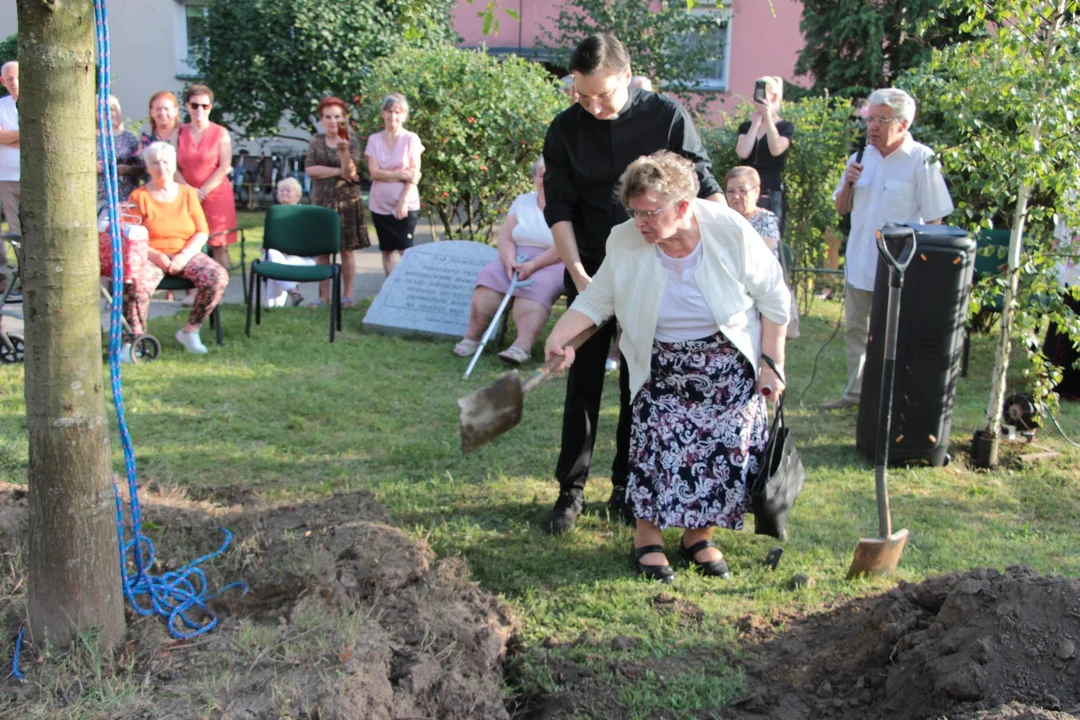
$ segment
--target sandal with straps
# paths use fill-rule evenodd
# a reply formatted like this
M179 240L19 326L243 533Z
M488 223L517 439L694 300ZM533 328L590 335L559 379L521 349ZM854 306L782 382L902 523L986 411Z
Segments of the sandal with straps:
M496 356L506 363L512 366L519 366L527 362L531 359L531 354L522 348L513 345L501 352Z
M631 545L631 560L639 574L650 580L656 580L662 583L669 584L674 581L674 571L669 564L659 565L645 565L640 562L641 558L652 553L665 553L662 545L647 545L639 548Z
M479 341L464 338L457 343L453 349L454 354L460 357L468 357L473 355L479 346Z
M714 541L706 539L698 542L688 548L684 547L680 539L680 555L687 560L693 566L697 566L705 576L726 579L730 576L730 568L722 557L718 560L702 562L696 559L696 554L708 548L716 548Z

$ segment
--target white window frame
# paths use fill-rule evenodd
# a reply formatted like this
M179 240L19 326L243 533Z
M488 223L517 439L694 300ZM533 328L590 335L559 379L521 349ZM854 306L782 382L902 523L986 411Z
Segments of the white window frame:
M198 71L190 62L190 50L188 40L187 11L190 6L205 6L205 0L175 0L174 7L173 38L173 44L175 51L175 66L177 78L191 78L198 76Z
M695 84L695 90L717 92L727 91L729 88L731 61L733 15L732 0L696 0L694 7L690 9L691 14L704 17L718 16L725 21L724 36L724 52L721 77L700 77Z

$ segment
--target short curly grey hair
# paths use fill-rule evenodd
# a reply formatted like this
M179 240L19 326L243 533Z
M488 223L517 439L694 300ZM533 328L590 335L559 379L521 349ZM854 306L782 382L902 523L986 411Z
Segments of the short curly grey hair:
M141 156L144 162L148 165L153 162L164 156L175 167L177 163L176 149L170 143L158 141L150 144L143 150Z
M872 106L877 105L883 105L890 108L893 112L893 117L908 121L909 127L914 120L916 112L916 103L913 97L903 90L896 88L885 88L874 90L868 98L868 104Z
M694 164L682 156L670 151L664 150L637 159L631 162L620 178L616 190L618 199L625 207L629 207L630 199L651 192L661 195L666 203L670 203L693 199L699 194L700 184Z

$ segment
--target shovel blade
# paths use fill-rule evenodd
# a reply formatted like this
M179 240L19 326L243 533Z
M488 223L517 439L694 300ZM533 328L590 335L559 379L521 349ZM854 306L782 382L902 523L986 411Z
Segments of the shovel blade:
M457 400L462 444L462 453L466 455L519 424L522 418L524 397L520 378L516 370L504 375L495 381Z
M852 564L847 575L848 580L863 575L875 575L880 576L889 575L895 572L909 533L907 529L902 529L886 537L876 538L862 538L856 549Z

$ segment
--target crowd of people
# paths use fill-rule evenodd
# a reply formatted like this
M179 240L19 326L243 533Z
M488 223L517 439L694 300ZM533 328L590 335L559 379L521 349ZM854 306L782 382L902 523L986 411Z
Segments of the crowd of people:
M597 432L605 374L618 371L619 407L609 513L635 527L630 556L637 573L667 583L675 576L663 546L662 529L682 528L679 553L707 576L728 577L731 569L717 544L715 529L740 529L768 435L766 393L773 399L784 391L785 340L797 335L795 304L783 267L784 167L797 131L782 115L782 81L770 76L758 80L751 118L739 127L735 151L744 164L728 169L719 183L693 120L680 104L653 89L650 79L633 75L626 47L611 34L587 37L573 52L564 86L570 104L552 120L530 176L535 189L515 199L497 238L498 257L478 274L465 335L452 349L459 356L471 355L512 285L517 337L498 357L514 366L527 362L557 299L565 293L569 307L547 338L543 353L568 371L556 478L561 491L543 526L551 535L570 531L582 510ZM150 296L165 274L189 279L191 313L175 339L190 352L205 353L198 329L224 293L237 215L230 180L232 148L228 131L208 119L215 99L210 88L195 84L183 94L190 121L182 124L178 97L164 90L149 99L149 122L140 139L124 128L119 102L110 103L121 191L149 231L149 261L124 293L125 314L136 333L143 328ZM867 98L865 144L853 152L833 196L838 214L850 214L845 271L848 384L842 397L822 406L834 410L858 404L876 265L874 231L886 223L941 222L953 206L933 152L911 138L916 102L902 90L882 88ZM350 107L338 97L323 97L316 108L323 130L310 139L305 163L314 204L335 210L342 219L343 305L353 305L354 251L370 246L359 171L364 162L372 182L368 204L387 276L414 241L424 141L406 128L410 110L406 96L392 92L379 105L383 129L368 136L365 147L350 130ZM0 203L13 231L18 233L18 64L7 63L0 75L11 96L0 100ZM280 283L267 292L269 304L303 303L295 284ZM302 188L288 178L277 187L280 203L299 203ZM312 305L329 303L329 286L324 284ZM284 256L274 262L313 262Z

